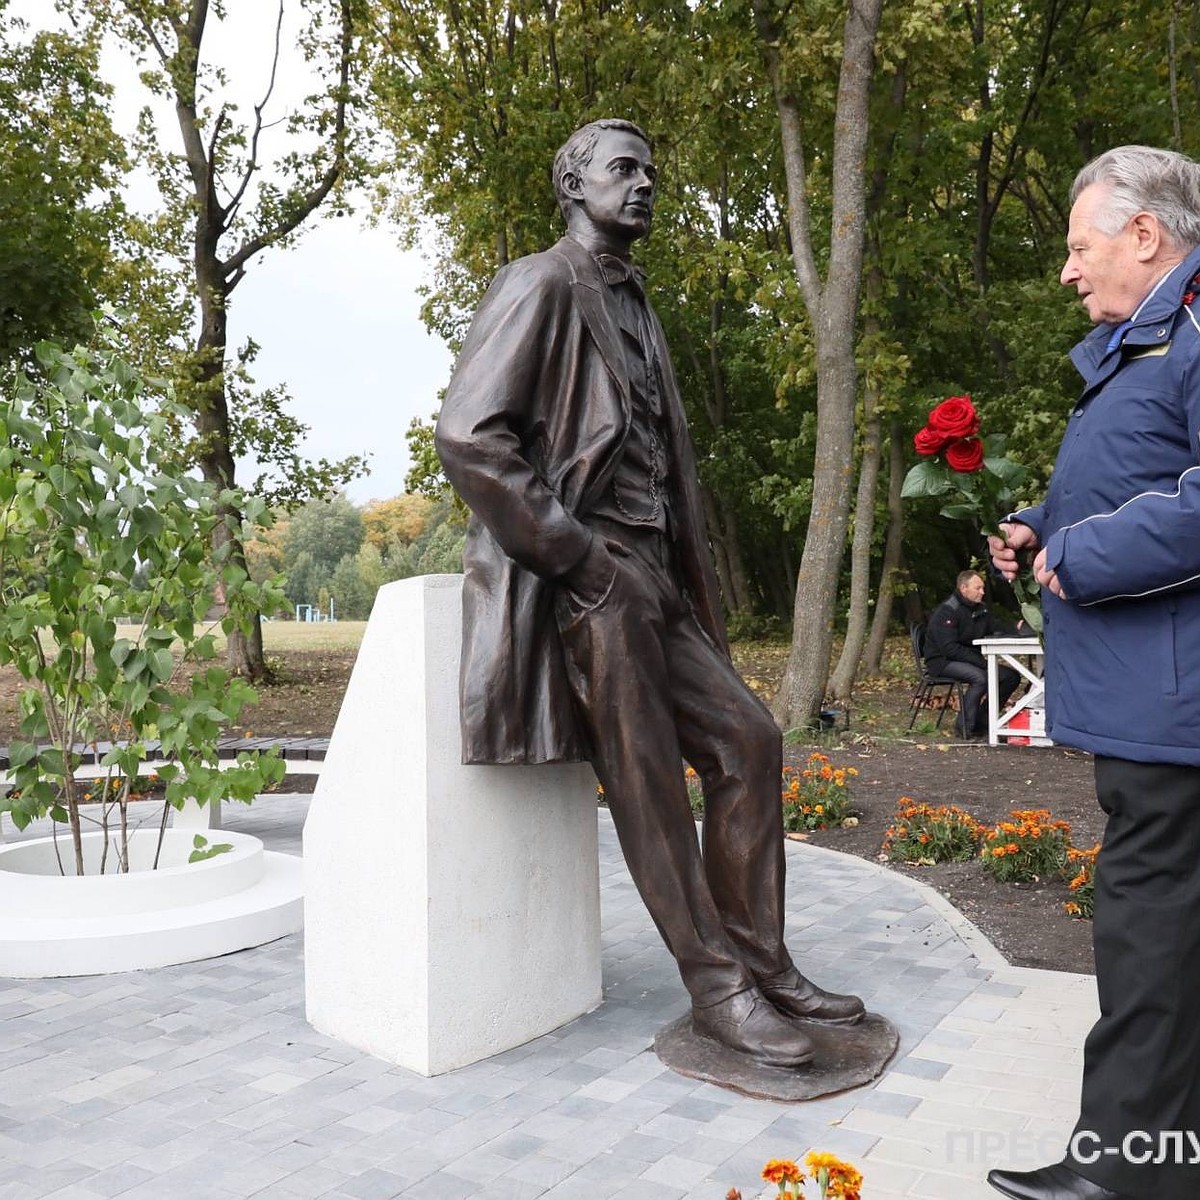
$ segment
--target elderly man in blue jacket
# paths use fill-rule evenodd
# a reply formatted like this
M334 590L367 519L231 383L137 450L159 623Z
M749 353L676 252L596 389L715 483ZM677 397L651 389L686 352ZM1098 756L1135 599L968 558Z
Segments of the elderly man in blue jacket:
M988 1182L1017 1200L1111 1200L1127 1197L1184 1200L1200 1196L1200 315L1194 311L1200 277L1200 166L1180 154L1129 145L1110 151L1085 166L1074 182L1063 284L1074 287L1096 328L1072 351L1084 388L1069 420L1045 503L1013 514L992 543L993 563L1010 579L1027 553L1043 590L1048 731L1053 740L1094 753L1097 799L1109 818L1096 872L1094 943L1101 1015L1086 1041L1080 1116L1064 1162L1029 1172L992 1171Z

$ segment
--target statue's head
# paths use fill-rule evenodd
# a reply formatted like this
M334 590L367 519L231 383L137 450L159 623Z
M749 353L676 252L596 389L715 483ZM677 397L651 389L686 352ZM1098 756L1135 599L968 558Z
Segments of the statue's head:
M576 130L557 152L553 166L553 181L558 202L569 227L581 222L597 227L620 240L631 241L648 233L652 209L656 169L653 163L651 142L645 132L633 122L620 119L601 119L589 123Z

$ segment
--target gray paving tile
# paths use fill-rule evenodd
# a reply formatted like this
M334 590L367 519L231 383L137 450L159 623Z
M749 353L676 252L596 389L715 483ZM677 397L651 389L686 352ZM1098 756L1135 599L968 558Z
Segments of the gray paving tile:
M869 864L789 843L788 930L799 962L825 986L859 991L899 1025L905 1042L888 1078L912 1081L913 1095L900 1088L865 1089L803 1105L775 1105L672 1074L649 1049L658 1027L687 1010L687 995L627 875L606 814L600 814L605 1004L569 1026L489 1060L430 1080L318 1035L304 1020L302 936L219 959L142 973L66 980L0 981L0 1200L91 1200L106 1196L170 1200L369 1200L373 1197L491 1200L710 1200L736 1185L749 1198L763 1191L759 1171L766 1158L797 1155L813 1145L850 1158L869 1154L876 1141L872 1120L908 1117L937 1088L954 1055L972 1043L962 1028L938 1028L944 1014L997 1023L1024 1001L1019 973L996 980L956 934L950 920L905 881ZM227 813L227 826L262 835L270 848L298 854L307 797L273 797ZM864 1114L861 1130L840 1125L854 1111Z

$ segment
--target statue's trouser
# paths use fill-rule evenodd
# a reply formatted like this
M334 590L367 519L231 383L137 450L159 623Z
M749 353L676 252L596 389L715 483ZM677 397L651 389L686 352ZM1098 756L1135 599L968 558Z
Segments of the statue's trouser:
M1200 1162L1192 1161L1200 1134L1200 767L1141 763L1097 756L1095 767L1097 797L1108 818L1095 878L1094 948L1101 1015L1086 1040L1080 1117L1073 1144L1081 1158L1068 1163L1086 1177L1118 1193L1175 1200L1200 1196ZM1153 1164L1164 1133L1168 1161ZM1119 1148L1129 1136L1129 1155L1103 1149ZM1184 1162L1172 1162L1177 1139Z
M714 1004L792 966L783 939L784 862L781 796L782 738L771 715L695 621L671 566L668 540L657 531L603 523L603 537L620 542L630 553L616 556L617 574L606 596L592 608L584 608L563 588L557 598L556 612L575 698L594 746L593 759L632 878L677 964L695 1006ZM696 767L705 795L702 857L680 759Z

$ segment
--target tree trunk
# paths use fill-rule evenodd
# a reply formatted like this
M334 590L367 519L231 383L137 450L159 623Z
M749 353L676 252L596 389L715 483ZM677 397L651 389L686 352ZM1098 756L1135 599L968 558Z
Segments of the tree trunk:
M753 611L754 603L741 549L736 515L730 506L723 505L711 488L702 484L701 490L709 536L714 552L714 560L727 609L732 613L748 615Z
M799 570L793 612L793 640L774 713L784 728L807 724L815 718L823 701L833 642L833 625L840 571L848 528L853 465L854 363L835 362L818 365L819 409L813 503Z
M851 558L850 600L846 634L841 655L830 680L829 691L832 699L848 706L868 631L870 602L870 566L875 524L875 503L881 453L881 421L878 405L878 386L868 381L863 393L863 442L856 500ZM868 289L877 295L882 292L882 276L876 265L868 278ZM878 333L879 319L869 315L865 324L865 333L869 337Z
M901 495L904 471L904 434L899 421L893 419L890 430L888 501L888 522L881 571L880 582L872 625L866 649L865 665L868 674L877 674L881 670L883 653L889 629L901 560L903 529L903 506Z
M226 289L219 278L215 261L205 269L197 253L201 300L201 329L196 348L197 378L197 424L199 432L199 464L204 478L222 492L235 485L235 463L231 450L231 431L224 368L227 345ZM267 678L260 614L254 612L246 630L232 629L227 636L227 662L232 673L256 682ZM241 531L242 513L223 501L218 506L219 520L213 531L213 550L215 561L249 573ZM202 245L206 232L203 220L198 223L197 244Z
M209 8L208 0L195 0L186 18L168 20L177 45L174 54L154 27L156 17L127 4L131 17L142 25L173 90L175 111L194 203L193 262L201 318L194 359L195 410L199 438L198 461L204 478L222 491L236 484L225 368L228 301L252 258L268 247L287 238L321 205L346 170L347 111L354 28L351 0L339 0L340 25L337 92L327 115L326 135L333 159L308 190L292 198L273 219L258 226L227 259L221 259L221 241L230 231L252 177L262 167L257 154L267 100L256 106L253 127L243 140L232 134L234 143L249 146L246 160L240 165L240 180L217 181L227 152L224 139L230 137L229 111L219 105L207 138L202 131L203 117L198 107L198 75ZM256 682L267 678L260 614L253 614L247 632L231 631L226 646L231 671ZM249 575L241 531L242 513L223 501L213 540L214 556ZM274 64L279 63L282 9L275 33Z
M817 365L817 431L812 506L797 583L791 651L774 713L785 727L812 722L821 707L830 662L838 579L849 521L856 389L855 332L864 242L865 168L873 53L883 0L849 0L844 30L843 52L836 108L832 165L833 205L827 281L822 285L812 242L800 99L785 76L780 48L783 33L771 0L753 0L756 29L779 116L788 200L788 220L796 272L814 333Z

